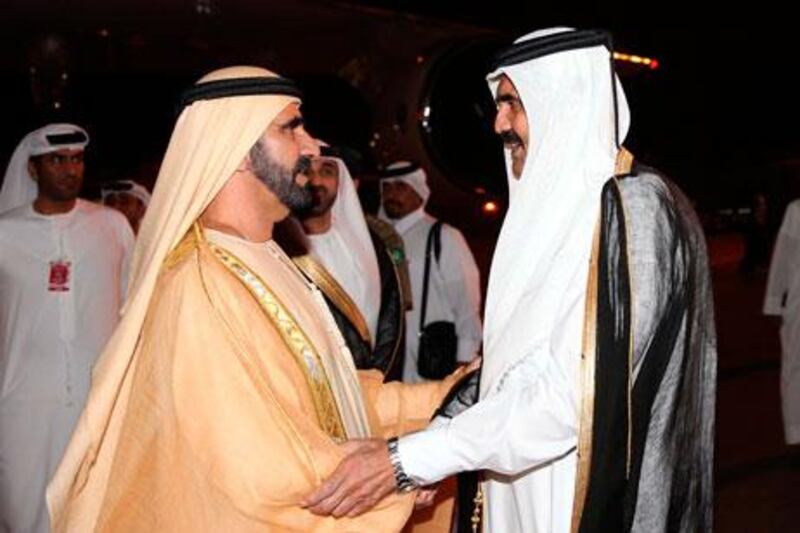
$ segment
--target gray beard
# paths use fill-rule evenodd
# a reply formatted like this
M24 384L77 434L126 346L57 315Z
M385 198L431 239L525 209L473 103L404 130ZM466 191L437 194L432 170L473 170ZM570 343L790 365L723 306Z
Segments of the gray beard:
M309 190L298 185L295 181L295 176L303 171L308 165L309 159L305 156L301 156L293 169L288 169L275 161L269 154L259 139L250 150L249 154L253 171L256 177L287 207L291 210L304 210L312 205L312 196Z

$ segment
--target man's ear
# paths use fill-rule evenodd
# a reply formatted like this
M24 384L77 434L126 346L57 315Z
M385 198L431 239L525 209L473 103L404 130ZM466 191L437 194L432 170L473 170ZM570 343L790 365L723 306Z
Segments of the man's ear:
M27 162L27 167L29 175L33 181L38 181L38 176L36 164L33 161L29 159L28 164Z

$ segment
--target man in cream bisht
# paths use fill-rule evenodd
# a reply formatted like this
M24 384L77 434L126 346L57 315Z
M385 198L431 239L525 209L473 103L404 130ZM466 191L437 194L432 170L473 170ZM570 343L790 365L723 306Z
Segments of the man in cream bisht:
M716 352L706 248L697 219L684 196L672 183L652 169L636 165L620 145L627 132L630 112L613 72L610 37L603 32L554 29L529 34L501 55L488 81L498 106L495 128L505 142L510 203L492 263L485 318L484 353L479 402L446 419L437 418L428 430L400 438L396 468L423 486L460 471L484 470L482 519L487 532L704 531L711 529L714 405ZM348 492L357 512L369 506L359 504L359 484L393 465L375 466L374 455L366 449L348 458L309 500L311 509L321 513Z
M257 67L234 67L210 73L187 91L135 249L131 288L120 323L95 368L88 402L57 473L47 490L54 531L187 531L398 531L414 506L412 493L383 500L373 512L356 518L319 517L300 507L301 498L334 469L345 453L348 439L401 434L428 420L449 382L414 388L383 384L379 371L357 373L321 297L271 239L272 225L307 200L303 174L309 158L319 150L303 128L297 88L289 81Z

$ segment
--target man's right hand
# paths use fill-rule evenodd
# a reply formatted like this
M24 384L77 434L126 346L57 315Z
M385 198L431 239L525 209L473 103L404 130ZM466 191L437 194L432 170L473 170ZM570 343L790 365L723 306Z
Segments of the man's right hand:
M315 491L304 499L302 506L316 515L340 517L355 517L371 509L383 498L396 490L394 470L390 460L386 441L382 439L355 439L342 444L344 451L349 454L339 465L332 475Z

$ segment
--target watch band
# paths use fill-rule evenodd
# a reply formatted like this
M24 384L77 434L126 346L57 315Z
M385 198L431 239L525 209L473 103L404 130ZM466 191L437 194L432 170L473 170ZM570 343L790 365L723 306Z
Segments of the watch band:
M387 441L387 445L390 461L394 470L396 488L397 492L406 493L418 488L418 486L405 472L402 466L399 454L397 437L392 437Z

